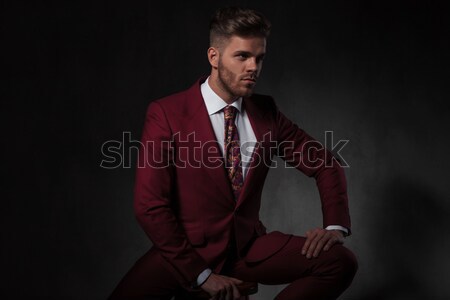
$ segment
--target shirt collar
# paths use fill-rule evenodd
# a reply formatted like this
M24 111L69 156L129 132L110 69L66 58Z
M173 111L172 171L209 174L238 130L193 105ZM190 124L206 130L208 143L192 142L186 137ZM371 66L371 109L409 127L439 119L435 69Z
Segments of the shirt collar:
M201 91L207 110L209 115L212 115L220 111L225 107L229 105L213 91L209 84L209 76L205 81L205 82L201 84ZM239 112L241 112L242 102L242 97L239 97L238 99L231 104L230 105L235 107Z

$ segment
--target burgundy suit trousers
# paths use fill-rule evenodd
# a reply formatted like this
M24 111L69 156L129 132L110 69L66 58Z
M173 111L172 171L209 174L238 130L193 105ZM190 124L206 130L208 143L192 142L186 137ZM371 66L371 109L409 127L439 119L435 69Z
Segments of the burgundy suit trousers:
M305 241L305 237L292 236L288 243L271 256L262 261L256 262L248 262L245 258L228 260L222 274L247 281L270 285L290 284L277 295L276 299L283 300L293 299L297 300L308 299L335 299L349 287L357 270L357 262L353 253L342 245L335 245L328 251L322 251L318 258L308 259L300 252ZM165 267L163 260L157 249L153 248L141 258L137 262L122 280L109 299L171 299L182 287Z

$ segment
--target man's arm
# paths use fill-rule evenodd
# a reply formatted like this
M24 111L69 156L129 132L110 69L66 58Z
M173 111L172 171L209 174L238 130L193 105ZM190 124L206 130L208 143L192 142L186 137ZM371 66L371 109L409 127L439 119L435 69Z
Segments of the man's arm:
M172 163L172 152L171 143L172 133L161 105L155 102L149 106L143 131L141 149L139 153L135 188L134 207L137 219L145 232L174 271L181 283L191 286L196 284L198 275L208 267L203 258L199 256L188 240L183 228L179 223L171 207L173 199L174 177L174 167Z
M343 169L334 157L331 152L288 119L276 108L276 115L278 155L291 165L294 166L308 176L315 179L319 192L322 205L323 221L323 229L315 229L306 233L307 240L304 248L302 252L309 257L317 256L322 249L327 250L336 243L343 243L343 238L351 233L351 226L348 205L347 190L345 177Z

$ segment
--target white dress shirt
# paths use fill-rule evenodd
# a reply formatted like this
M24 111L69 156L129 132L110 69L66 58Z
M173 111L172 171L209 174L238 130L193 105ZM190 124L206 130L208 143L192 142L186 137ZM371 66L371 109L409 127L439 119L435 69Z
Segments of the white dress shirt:
M230 105L235 107L237 110L237 114L235 120L235 124L238 131L241 149L242 172L244 180L248 172L251 156L257 143L257 139L251 126L250 121L245 110L243 110L242 103L242 96ZM222 109L229 105L217 95L211 88L208 83L209 77L201 86L201 92L210 118L213 129L222 154L224 157L224 141L225 135L224 128L224 113Z
M238 110L235 122L238 131L241 148L242 171L244 180L248 172L251 157L257 142L257 140L247 114L242 105L242 96L230 105L235 107ZM224 136L225 138L224 115L223 108L229 105L213 91L209 84L209 77L201 86L201 93L203 97L211 122L222 155L224 155ZM197 286L203 284L213 271L208 268L201 273L197 278ZM328 230L340 230L348 234L348 229L338 225L331 225L324 228Z

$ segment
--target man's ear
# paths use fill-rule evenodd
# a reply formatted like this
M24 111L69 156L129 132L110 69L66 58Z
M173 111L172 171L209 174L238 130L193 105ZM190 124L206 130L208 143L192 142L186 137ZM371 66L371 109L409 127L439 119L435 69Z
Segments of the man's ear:
M220 53L218 49L219 48L211 47L209 49L208 47L207 54L210 65L214 68L217 68L218 66L218 64Z

